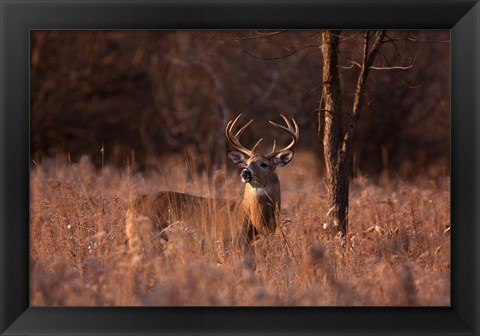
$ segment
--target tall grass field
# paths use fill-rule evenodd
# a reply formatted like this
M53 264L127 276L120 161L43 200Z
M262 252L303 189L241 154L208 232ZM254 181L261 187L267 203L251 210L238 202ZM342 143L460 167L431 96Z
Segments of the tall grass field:
M323 228L328 210L326 185L323 176L317 172L315 155L300 152L296 154L291 164L278 170L282 192L281 224L272 236L259 238L255 243L255 256L240 253L232 246L216 240L189 224L199 222L214 228L229 224L209 222L203 213L176 225L166 251L148 259L129 252L125 230L125 214L129 205L137 196L163 190L177 191L208 197L241 199L243 188L237 168L219 170L209 175L196 171L187 159L173 157L141 173L136 172L127 164L122 168L107 166L96 168L87 156L76 162L60 158L33 163L31 168L30 275L30 301L33 306L389 306L450 306L450 176L433 179L422 177L405 181L386 175L379 178L359 175L351 179L349 208L349 229L345 249L341 246L339 238Z

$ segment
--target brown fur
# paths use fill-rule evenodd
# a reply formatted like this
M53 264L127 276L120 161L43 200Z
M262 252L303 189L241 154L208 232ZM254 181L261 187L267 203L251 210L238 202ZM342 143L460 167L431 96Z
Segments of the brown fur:
M131 204L126 216L126 232L130 250L140 252L145 255L156 254L159 250L163 250L170 237L168 231L169 227L180 226L184 229L190 228L199 229L205 234L214 231L217 239L227 239L236 234L230 228L239 226L233 223L212 228L204 227L209 224L232 222L243 222L243 211L238 210L238 201L232 200L206 198L183 193L167 191L141 196Z
M226 138L237 150L228 151L227 155L233 163L243 168L241 176L245 186L243 200L239 201L205 198L177 192L163 192L142 196L134 201L127 213L126 226L126 232L131 250L142 251L148 255L148 251L161 248L162 242L168 240L168 229L173 225L179 222L187 221L197 227L203 227L208 234L216 233L220 241L229 236L244 247L250 247L250 243L258 234L267 235L273 233L278 223L281 204L280 184L275 168L285 166L290 162L293 156L292 148L298 139L299 133L298 126L293 118L293 125L282 115L287 127L270 122L274 126L287 132L293 139L290 144L279 151L275 151L275 143L271 153L264 155L256 154L255 149L262 139L250 150L242 146L239 141L239 137L252 120L234 134L233 129L240 116L226 125ZM207 223L202 224L197 222L207 218Z
M231 239L238 245L244 248L248 248L252 240L259 235L266 235L274 233L279 219L278 215L281 205L280 183L275 168L275 158L269 159L259 155L254 155L246 161L246 168L250 169L253 173L252 181L245 184L244 196L242 200L233 200L206 198L178 192L161 192L139 197L131 204L126 217L126 232L130 249L145 254L162 250L169 237L166 229L179 221L188 222L188 226L198 227L202 225L195 222L199 218L207 218L207 222L216 227L202 231L207 234L214 231L218 239ZM259 165L266 162L269 166L264 168Z

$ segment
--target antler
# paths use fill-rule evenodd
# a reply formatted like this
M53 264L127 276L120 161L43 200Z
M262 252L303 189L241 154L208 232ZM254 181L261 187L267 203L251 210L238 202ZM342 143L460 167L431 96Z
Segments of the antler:
M241 114L234 119L228 122L226 128L226 136L231 145L244 154L250 157L254 154L256 149L260 143L263 139L262 137L254 146L251 150L245 147L240 143L239 138L243 133L248 126L253 122L253 119L251 120L237 131L235 134L233 134L235 125L241 116ZM276 150L276 143L274 139L273 148L271 152L265 156L268 158L271 158L284 151L289 150L294 147L299 137L299 129L298 125L292 117L293 125L290 122L284 115L280 114L286 123L287 127L278 124L271 121L269 123L278 128L288 133L292 138L292 142L287 146L279 150Z
M226 127L226 136L231 145L244 154L250 157L253 155L256 149L259 144L263 139L262 137L254 146L251 150L250 150L245 147L240 143L239 138L244 131L253 121L253 119L243 126L238 131L235 135L232 133L237 122L241 116L240 113L233 121L229 121Z
M293 128L290 122L284 115L280 114L281 116L284 120L287 126L287 127L278 124L271 121L269 121L269 123L278 128L288 133L292 138L292 142L287 146L282 149L278 150L276 150L276 144L274 140L273 150L270 153L266 155L266 157L271 158L275 156L281 152L292 149L295 145L298 140L299 136L299 129L298 125L294 119L292 118L293 123L294 127Z

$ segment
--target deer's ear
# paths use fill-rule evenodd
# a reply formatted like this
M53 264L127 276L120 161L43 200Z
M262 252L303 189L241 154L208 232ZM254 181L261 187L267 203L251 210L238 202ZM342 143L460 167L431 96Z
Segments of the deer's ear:
M240 152L233 150L231 150L227 152L227 155L228 157L233 163L242 167L246 167L246 157Z
M281 152L275 156L274 161L276 167L282 167L288 164L291 160L293 158L294 152L290 150L286 150Z

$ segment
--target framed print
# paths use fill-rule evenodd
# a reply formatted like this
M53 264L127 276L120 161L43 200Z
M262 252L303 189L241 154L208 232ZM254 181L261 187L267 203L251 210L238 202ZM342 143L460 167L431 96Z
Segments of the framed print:
M479 79L480 7L477 1L379 2L275 1L241 2L89 1L1 1L1 170L0 329L2 334L300 334L478 334L479 149Z

